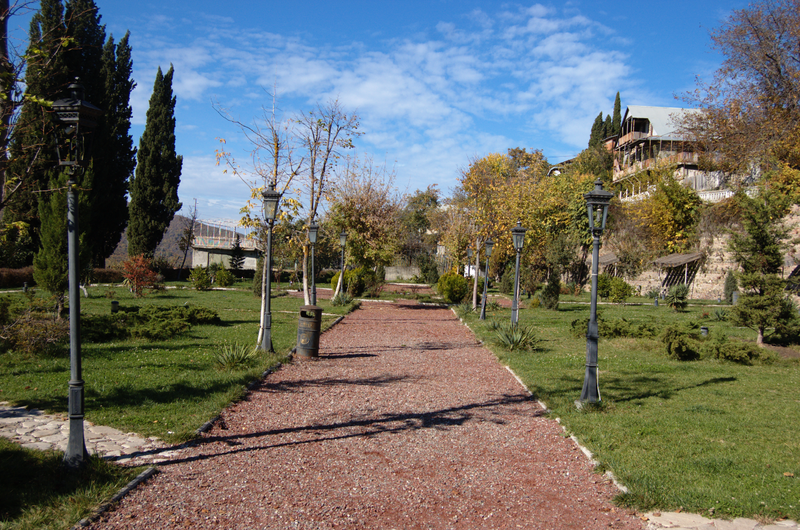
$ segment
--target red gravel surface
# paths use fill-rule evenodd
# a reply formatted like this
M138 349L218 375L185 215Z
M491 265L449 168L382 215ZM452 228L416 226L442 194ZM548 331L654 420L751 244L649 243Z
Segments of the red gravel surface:
M592 472L590 463L554 420L544 417L542 409L520 385L447 309L409 304L367 303L322 336L320 359L289 364L271 375L243 401L224 411L223 420L175 460L161 465L161 472L130 494L90 528L363 529L519 529L643 529L641 520L609 503L618 490L605 478Z

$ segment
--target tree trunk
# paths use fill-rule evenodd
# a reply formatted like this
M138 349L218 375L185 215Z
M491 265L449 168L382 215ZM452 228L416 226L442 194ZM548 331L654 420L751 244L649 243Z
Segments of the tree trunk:
M308 270L309 248L306 244L303 249L303 287L304 299L305 305L310 305L310 288L308 280Z
M758 331L756 344L760 347L764 347L764 328L759 326Z

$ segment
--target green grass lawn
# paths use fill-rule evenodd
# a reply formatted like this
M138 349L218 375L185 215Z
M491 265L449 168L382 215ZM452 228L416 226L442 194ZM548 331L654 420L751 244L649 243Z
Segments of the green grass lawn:
M86 420L174 443L190 439L198 428L243 394L246 385L259 377L268 368L284 359L296 342L299 309L303 304L302 298L280 296L272 300L272 338L277 355L260 355L256 362L228 371L217 369L213 358L226 342L255 346L258 330L260 302L248 289L200 292L190 289L173 288L136 299L125 288L89 287L89 298L81 298L81 315L110 314L111 299L119 301L122 310L149 305L206 307L217 311L222 321L220 325L199 325L166 341L135 339L118 342L89 343L83 340L82 351ZM67 412L68 354L47 357L20 355L10 351L0 354L0 400L52 412ZM324 329L351 307L331 307L328 301L319 299L318 304L324 309L322 325Z
M4 476L0 483L0 530L45 529L68 529L93 512L101 502L108 501L124 486L140 473L143 468L123 468L92 456L91 464L76 472L71 472L62 466L63 453L52 451L41 451L25 449L5 439L0 437L0 467Z
M562 301L585 303L561 303L559 310L523 309L520 313L520 324L535 326L542 340L539 351L510 353L494 345L489 329L472 312L464 320L522 379L538 399L543 400L563 425L594 453L601 470L610 469L630 491L618 497L618 503L640 509L682 510L728 517L740 516L800 519L800 367L796 359L783 359L770 364L743 365L707 358L685 362L668 359L663 343L653 338L599 339L599 384L603 406L593 411L579 411L573 403L580 397L585 369L586 339L572 331L571 321L589 317L588 294L579 298L563 296ZM709 339L717 334L754 341L755 332L702 316L713 311L712 303L691 304L686 312L676 313L663 305L655 308L651 300L641 299L637 305L600 305L599 312L603 318L655 323L658 328L691 320L710 328ZM487 318L510 319L510 309L492 312Z

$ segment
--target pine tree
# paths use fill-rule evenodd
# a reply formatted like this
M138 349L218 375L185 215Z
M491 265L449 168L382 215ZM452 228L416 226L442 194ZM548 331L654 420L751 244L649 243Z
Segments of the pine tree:
M769 190L763 190L759 197L751 199L742 193L737 196L741 209L741 220L744 232L731 234L729 247L742 271L737 278L743 292L737 303L732 309L732 321L737 325L751 328L757 332L756 344L762 346L767 328L774 328L779 331L794 323L797 318L795 309L785 290L786 282L779 274L783 264L784 242L789 233L781 222L787 210L786 201Z
M612 127L610 135L619 135L621 132L621 103L620 96L619 92L617 92L614 105L612 120Z
M174 215L182 206L178 199L178 191L183 157L175 153L175 123L174 112L176 100L172 93L172 82L174 70L172 66L164 76L159 66L146 118L145 132L141 136L138 153L138 163L130 187L130 196L128 236L128 253L132 256L141 254L152 255Z
M104 85L105 104L103 108L105 113L95 134L94 157L94 180L91 191L92 259L94 265L103 268L106 259L112 254L120 240L128 221L127 197L128 185L136 164L136 149L129 131L132 114L130 95L136 85L131 78L132 68L131 49L128 43L130 33L126 34L116 46L113 37L109 37L103 49L101 74Z
M234 244L232 249L229 263L229 267L236 275L240 274L244 264L245 258L244 251L241 245L240 237L237 232L235 239Z

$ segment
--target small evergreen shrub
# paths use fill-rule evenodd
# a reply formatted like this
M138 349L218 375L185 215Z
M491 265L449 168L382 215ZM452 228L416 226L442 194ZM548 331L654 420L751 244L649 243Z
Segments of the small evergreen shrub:
M501 293L509 295L513 295L515 274L515 267L507 266L501 278L499 285L499 289Z
M546 283L539 296L540 303L543 308L551 310L558 310L559 298L561 290L560 275L559 271L554 268L550 272L547 283Z
M214 278L215 284L221 287L229 287L233 285L235 281L235 276L228 270L224 268L221 268L216 271Z
M439 278L438 266L434 258L429 253L422 253L416 258L417 265L420 269L420 278L426 283L430 285L437 285Z
M696 336L679 327L672 326L668 326L664 331L661 338L666 347L667 356L673 359L684 361L695 360L700 357L699 348Z
M706 352L709 356L719 360L727 361L747 365L751 365L755 363L770 363L775 361L776 357L772 352L759 347L754 344L737 341L729 341L724 337L720 336L707 343Z
M612 277L610 280L610 289L607 297L611 302L616 303L623 304L627 298L632 297L635 291L634 287L626 282L622 278L616 277Z
M724 296L724 300L729 304L733 304L733 292L738 290L738 283L733 271L729 270L728 271L725 278L723 290Z
M604 299L609 298L611 291L611 284L612 276L605 273L600 273L597 278L597 294L599 298Z
M440 277L437 286L437 290L447 303L456 304L462 302L467 295L469 290L469 284L467 279L457 273L449 272Z
M661 293L660 294L660 290L658 287L654 287L650 289L645 293L645 297L648 298L652 299L659 298Z
M208 270L202 266L193 267L189 277L189 281L196 290L201 291L209 290L211 288L212 280Z

